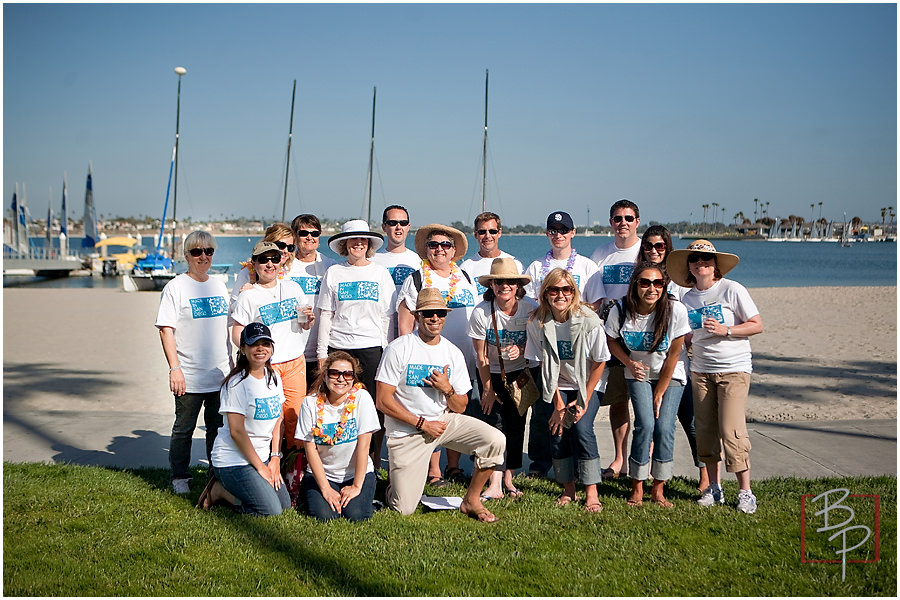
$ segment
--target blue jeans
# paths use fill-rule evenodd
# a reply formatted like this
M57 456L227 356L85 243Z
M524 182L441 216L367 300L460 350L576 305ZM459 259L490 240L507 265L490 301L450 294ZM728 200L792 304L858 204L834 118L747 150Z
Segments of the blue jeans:
M531 464L529 469L529 473L538 473L546 475L552 467L552 443L548 423L552 405L539 398L531 408L531 419L529 423L529 436L527 452ZM540 367L529 368L538 390L542 390Z
M627 384L634 411L634 423L631 452L629 458L629 474L632 479L643 481L650 475L656 480L666 481L672 477L673 471L674 443L675 422L683 392L683 387L678 381L672 381L663 396L658 419L654 416L653 393L659 381L639 381L627 378ZM650 465L650 448L653 441L653 461Z
M565 484L575 480L575 460L577 459L579 476L582 483L588 485L600 483L602 479L598 448L594 428L594 421L601 402L592 393L584 414L577 422L558 436L551 434L552 456L556 481ZM578 392L574 390L561 390L564 402L568 404L577 398Z
M342 516L352 522L364 521L370 519L373 514L373 502L375 493L376 481L374 471L366 474L360 494L354 498L343 508L341 514L334 511L324 497L313 475L307 472L301 483L301 492L305 498L307 510L310 515L321 521L326 521L338 518ZM352 485L354 479L350 478L342 483L328 482L332 489L338 492L343 488Z
M229 467L215 467L215 474L226 490L237 498L241 502L237 508L240 512L260 516L272 516L279 515L292 505L286 484L282 484L278 491L262 477L252 465L242 465Z
M211 453L218 430L223 424L223 416L219 413L220 401L220 391L201 393L187 393L181 396L175 396L175 419L170 437L169 460L172 472L172 479L191 479L191 475L189 470L191 455L192 436L201 410L204 407L204 421L206 429L206 454L211 466Z

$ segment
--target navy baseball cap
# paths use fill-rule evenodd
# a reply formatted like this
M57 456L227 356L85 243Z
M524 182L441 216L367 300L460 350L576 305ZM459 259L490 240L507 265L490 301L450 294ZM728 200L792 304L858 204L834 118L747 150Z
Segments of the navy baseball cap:
M270 329L264 324L256 322L253 322L249 324L242 330L240 340L242 346L247 345L249 346L261 340L268 340L274 345L274 341L271 335Z
M574 229L575 227L571 216L565 212L557 211L549 215L547 219L547 229L564 227L570 229Z

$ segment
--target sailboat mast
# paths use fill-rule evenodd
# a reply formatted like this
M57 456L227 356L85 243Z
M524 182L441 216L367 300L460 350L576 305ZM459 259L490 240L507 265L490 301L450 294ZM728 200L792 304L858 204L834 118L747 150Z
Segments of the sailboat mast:
M288 187L288 183L290 160L292 133L295 100L296 88L296 78L293 82L292 103L290 116L288 144L287 149L287 158L285 174L285 179L283 201L283 206L281 220L282 223L286 222L286 208Z
M486 70L485 87L485 117L484 126L483 149L482 180L482 194L481 213L485 212L486 208L486 159L488 126L488 77L489 73L487 68Z
M371 224L371 201L372 191L373 169L374 150L375 130L375 119L376 99L377 87L373 87L373 106L372 115L371 138L369 163L368 168L366 206L367 204L367 224Z
M178 76L177 106L176 113L176 129L174 159L174 177L173 200L173 222L172 247L170 256L174 261L176 248L177 208L177 184L178 162L179 129L180 121L180 100L181 78L187 71L182 67L175 67L175 72Z

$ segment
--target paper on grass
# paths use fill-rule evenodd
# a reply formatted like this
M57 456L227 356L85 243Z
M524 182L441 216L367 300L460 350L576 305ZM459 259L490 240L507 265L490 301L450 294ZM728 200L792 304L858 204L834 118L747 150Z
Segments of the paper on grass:
M461 507L462 497L435 497L422 495L419 502L426 507L433 510L449 510L453 509L457 510Z

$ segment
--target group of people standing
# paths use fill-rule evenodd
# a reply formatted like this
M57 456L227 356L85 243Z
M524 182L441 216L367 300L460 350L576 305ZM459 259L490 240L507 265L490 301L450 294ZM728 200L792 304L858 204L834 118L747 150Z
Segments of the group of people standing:
M652 225L639 239L639 207L622 199L609 209L615 239L587 259L571 245L576 232L571 216L561 210L548 215L546 232L551 250L527 267L498 247L502 232L500 216L486 211L474 219L478 253L458 265L469 249L465 235L454 228L432 223L416 230L413 252L405 246L411 223L406 208L391 205L382 213L382 233L370 231L366 221L350 220L327 243L345 261L336 263L318 252L321 224L314 215L300 215L290 223L269 226L230 292L208 273L216 246L213 235L195 230L183 243L188 269L164 288L157 322L176 400L170 451L174 492L190 491L190 442L200 411L204 409L210 470L198 507L224 503L250 514L275 515L295 504L319 519L370 519L385 439L388 453L387 505L405 515L414 511L425 486L442 487L453 481L469 483L459 510L483 523L497 520L484 503L498 497L522 497L513 479L527 450L531 475L546 477L551 469L563 489L558 506L579 501L576 479L584 485L584 510L600 513L600 481L626 474L633 480L628 506L644 503L643 483L651 477L650 502L669 509L663 486L672 477L676 418L687 434L699 473L702 506L724 503L719 470L723 447L727 471L736 473L739 485L738 509L752 514L757 504L750 488L749 442L744 415L751 370L749 336L762 331L762 320L745 287L723 277L739 262L736 255L718 252L709 241L699 240L677 251L666 228ZM593 424L601 406L608 406L615 453L608 467L602 468ZM533 407L520 402L516 390L532 383L537 390ZM459 465L461 455L473 455L474 470L468 478ZM630 452L626 447L630 423L629 400L635 414ZM441 448L446 448L446 469L440 470Z

